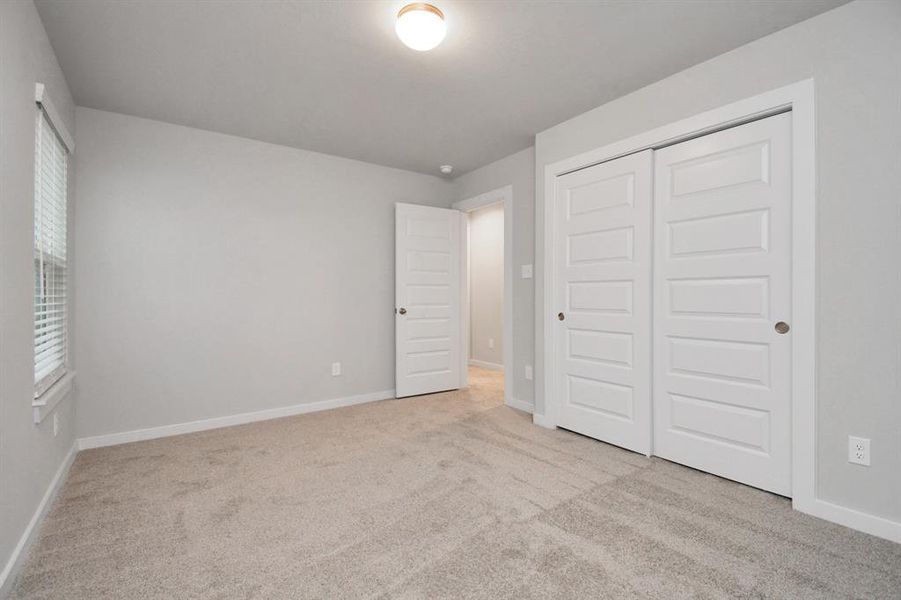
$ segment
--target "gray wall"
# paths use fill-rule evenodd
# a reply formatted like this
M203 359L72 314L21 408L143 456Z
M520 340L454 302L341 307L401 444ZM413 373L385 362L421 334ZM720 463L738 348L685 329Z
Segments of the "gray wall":
M75 108L63 76L32 1L0 2L0 167L0 571L4 568L40 501L74 441L74 400L66 397L57 407L61 424L59 436L53 437L51 417L36 426L33 422L32 403L34 386L33 371L33 202L34 196L35 82L44 83L67 128L74 134ZM73 211L74 197L70 183L69 207ZM75 256L69 254L70 266Z
M119 432L394 389L394 202L450 205L452 184L434 177L124 115L77 108L79 158L76 176L80 202L76 220L79 304L75 315L79 330L79 436ZM343 375L331 377L331 362L342 361Z
M815 79L817 120L818 221L817 226L818 326L818 496L825 500L894 520L901 520L901 283L899 221L901 211L901 2L869 0L850 3L713 59L581 115L539 134L536 138L536 187L544 190L543 168L548 164L759 93L811 77ZM865 468L847 463L847 438L849 434L872 438L872 467ZM544 348L541 321L546 312L539 293L536 319L538 355ZM535 232L537 249L543 248L543 213L539 211ZM533 232L517 223L516 236L526 237ZM536 289L541 289L543 275L539 268ZM538 397L537 411L544 412L543 398ZM542 389L540 369L535 388Z
M513 398L531 404L534 399L532 381L525 380L524 371L525 365L532 365L535 356L534 337L534 279L521 279L521 266L533 263L534 249L534 205L535 191L534 164L535 156L533 148L529 148L454 179L454 196L457 201L467 199L509 185L513 187L513 352L514 374L507 374L506 385L513 385Z
M469 253L470 358L496 365L503 365L503 303L504 281L504 209L502 204L495 204L469 213L468 241Z

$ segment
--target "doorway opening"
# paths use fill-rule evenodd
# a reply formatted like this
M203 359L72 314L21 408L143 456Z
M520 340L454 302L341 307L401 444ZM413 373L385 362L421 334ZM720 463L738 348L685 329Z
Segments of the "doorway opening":
M468 293L468 325L466 349L470 384L489 389L494 392L503 390L504 383L503 360L503 314L504 216L503 204L499 202L466 213L467 246L466 273Z
M460 385L479 388L489 393L500 393L507 405L512 405L512 279L512 187L508 186L457 203L452 206L463 213L463 277L462 320L464 353L461 372L464 378Z

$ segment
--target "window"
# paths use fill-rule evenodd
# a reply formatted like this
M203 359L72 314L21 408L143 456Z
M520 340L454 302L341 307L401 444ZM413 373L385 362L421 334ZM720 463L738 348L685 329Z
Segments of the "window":
M36 123L35 158L34 233L34 357L35 398L39 397L66 374L68 328L67 257L67 186L68 150L53 126L43 107L38 103Z

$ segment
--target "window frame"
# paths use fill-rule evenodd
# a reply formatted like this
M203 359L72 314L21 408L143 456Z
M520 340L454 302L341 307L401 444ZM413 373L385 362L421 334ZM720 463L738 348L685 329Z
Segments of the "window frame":
M66 251L63 256L62 271L65 281L63 334L65 339L62 363L39 379L34 380L33 397L32 401L35 423L39 423L73 387L75 373L71 368L71 356L69 346L71 330L71 319L70 310L72 295L71 276L72 270L68 258L69 233L70 229L69 217L71 196L69 171L74 150L74 140L49 97L43 84L37 83L35 87L35 115L34 182L38 181L42 167L43 154L38 155L40 140L44 126L49 126L53 134L60 144L65 160L65 175L63 196L65 224L66 230L63 234ZM38 277L44 277L44 273L37 271L37 264L53 264L55 258L37 246L37 240L33 238L32 245L33 267L32 281L35 286L34 300L38 299L36 293L39 283ZM32 344L32 368L34 377L36 341L37 337L33 330ZM33 328L37 321L37 303L32 304L32 320ZM33 196L34 208L38 209L39 191L36 187ZM37 223L32 223L32 232L36 233Z

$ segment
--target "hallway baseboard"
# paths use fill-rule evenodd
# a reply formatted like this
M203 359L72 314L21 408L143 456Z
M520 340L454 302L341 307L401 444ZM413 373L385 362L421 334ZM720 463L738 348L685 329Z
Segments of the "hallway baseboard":
M470 366L474 366L494 371L504 371L503 365L495 363L473 359L469 359L468 363Z

